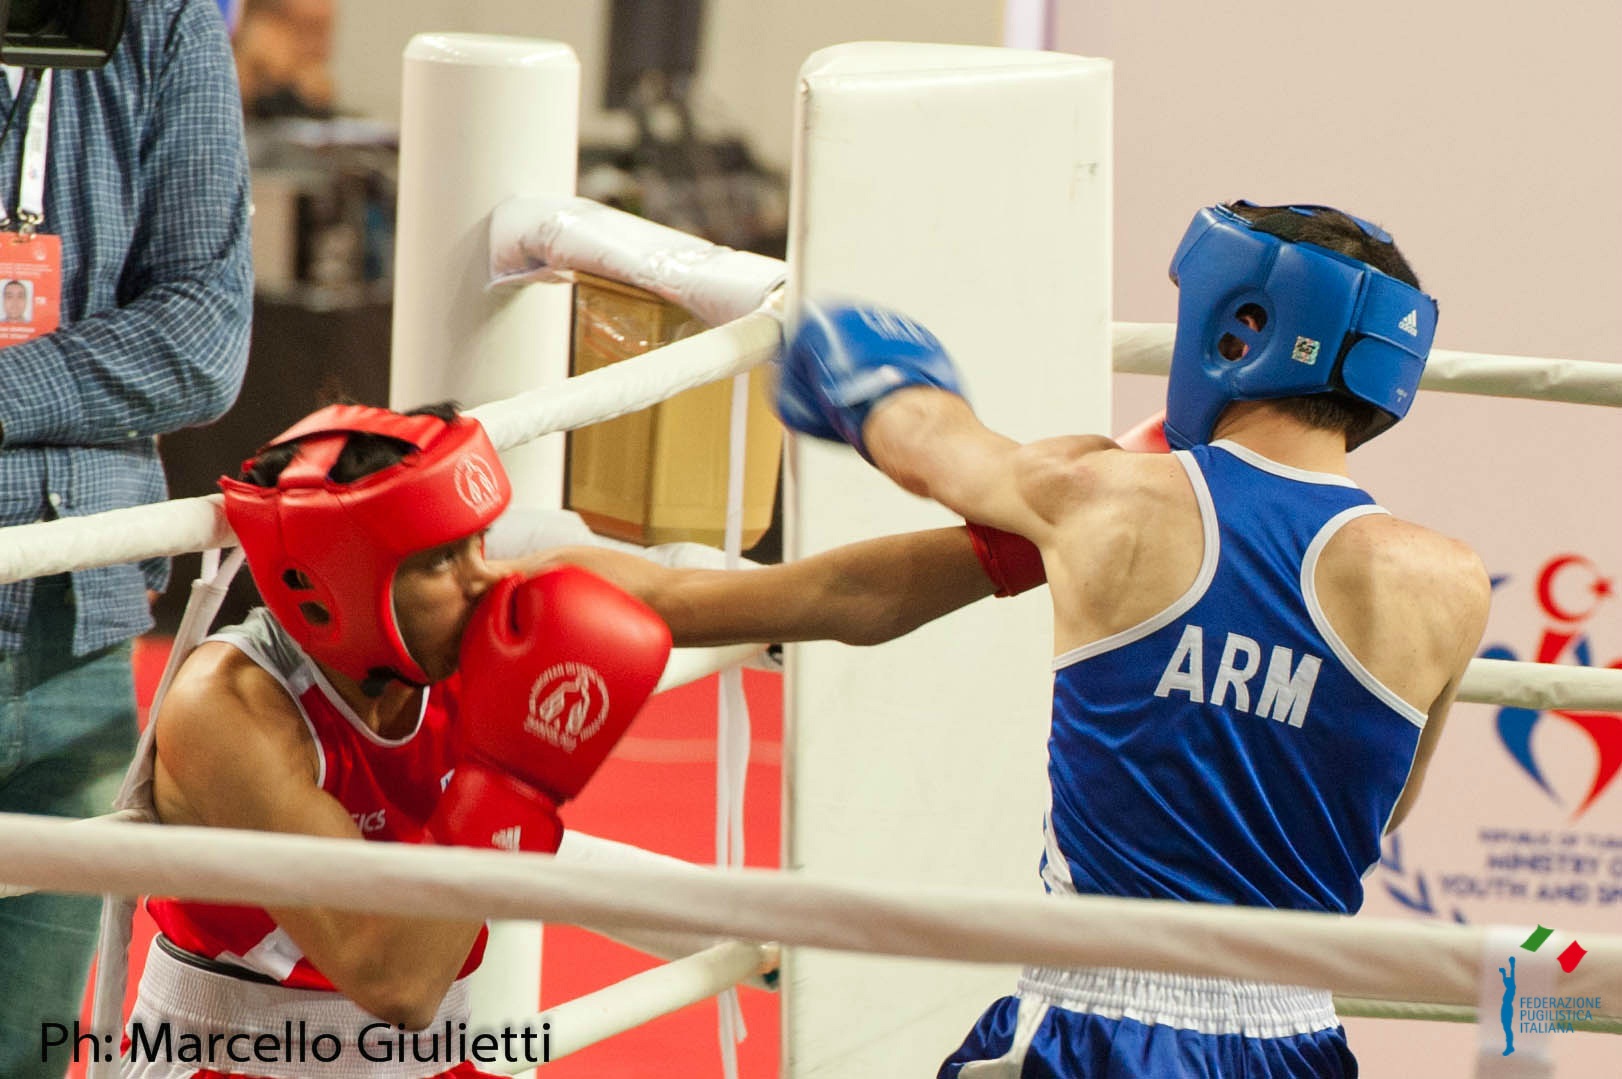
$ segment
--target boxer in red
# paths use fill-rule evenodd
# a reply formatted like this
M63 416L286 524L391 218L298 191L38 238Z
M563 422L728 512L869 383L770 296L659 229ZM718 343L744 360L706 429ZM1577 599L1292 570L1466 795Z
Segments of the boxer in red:
M581 569L561 566L528 576L483 558L483 533L510 501L508 478L480 425L445 408L408 416L363 406L332 406L308 417L261 450L237 479L222 479L227 512L267 607L205 641L182 667L158 713L153 801L162 822L413 843L422 841L551 853L563 834L557 809L586 783L656 685L670 648L669 629L647 606ZM471 1075L465 976L480 963L485 926L319 908L262 909L153 898L148 906L159 927L128 1032L124 1075L146 1077L234 1075L282 1077ZM527 1048L507 1038L506 1052Z

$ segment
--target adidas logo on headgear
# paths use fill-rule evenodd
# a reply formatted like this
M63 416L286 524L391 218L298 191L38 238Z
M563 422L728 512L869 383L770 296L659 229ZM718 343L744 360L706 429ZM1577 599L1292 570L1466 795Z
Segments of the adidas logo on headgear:
M1411 336L1417 337L1418 332L1417 313L1417 308L1409 312L1398 324L1399 329Z
M515 825L498 831L492 834L491 839L492 846L511 852L519 850L522 826Z

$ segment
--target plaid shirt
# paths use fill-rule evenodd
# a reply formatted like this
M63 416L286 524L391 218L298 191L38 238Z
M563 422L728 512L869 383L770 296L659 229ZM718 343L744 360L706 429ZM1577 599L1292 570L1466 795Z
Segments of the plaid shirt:
M233 59L219 11L210 0L130 0L125 34L111 61L101 70L54 72L43 229L63 239L61 329L0 351L0 526L89 514L161 500L168 494L158 455L157 435L218 418L234 402L245 369L252 302L248 171ZM167 561L150 561L73 573L77 618L72 650L79 655L120 641L151 627L145 591L167 583ZM0 145L0 195L13 217L24 130L39 80L29 76L16 99L0 79L0 116L15 105L13 124ZM34 582L0 586L0 651L20 648Z

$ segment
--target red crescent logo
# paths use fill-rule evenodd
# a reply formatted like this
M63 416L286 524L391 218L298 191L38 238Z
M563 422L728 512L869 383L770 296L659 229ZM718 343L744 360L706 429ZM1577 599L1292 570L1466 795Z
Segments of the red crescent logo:
M1537 583L1537 595L1540 606L1552 618L1560 621L1575 622L1586 619L1593 611L1600 601L1611 595L1612 585L1609 579L1601 576L1594 565L1584 555L1568 554L1553 558L1540 573ZM1553 596L1555 580L1569 566L1579 566L1587 570L1592 579L1588 592L1594 597L1594 601L1581 611L1572 611L1558 604Z

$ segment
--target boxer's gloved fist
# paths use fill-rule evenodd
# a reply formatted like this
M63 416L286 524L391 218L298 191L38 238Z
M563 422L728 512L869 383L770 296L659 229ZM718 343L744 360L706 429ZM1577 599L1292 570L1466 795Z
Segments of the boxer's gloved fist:
M872 305L807 305L801 308L799 324L783 350L777 390L777 409L785 424L802 433L845 441L867 457L861 428L872 407L886 395L908 386L933 386L962 395L957 371L941 343L925 328L898 312Z
M995 597L1014 596L1046 583L1045 567L1039 548L1025 537L976 522L966 522L973 549L987 577L996 586Z
M829 441L844 442L845 438L824 413L822 398L807 377L807 365L789 362L787 357L801 336L797 332L785 348L784 360L777 365L776 409L785 426L799 433Z
M544 851L555 850L562 833L556 808L580 791L624 732L658 682L672 645L668 627L646 604L576 566L558 566L529 577L515 575L498 582L474 609L461 644L460 762L428 826L438 842Z
M1165 410L1163 409L1144 419L1127 431L1116 437L1115 441L1124 449L1131 452L1170 453L1170 447L1165 435Z
M535 787L507 773L499 766L475 756L459 761L425 829L434 843L552 854L559 848L564 832L557 801Z

